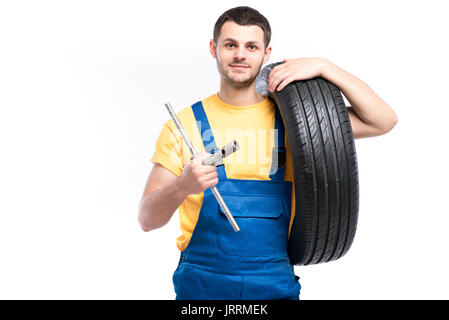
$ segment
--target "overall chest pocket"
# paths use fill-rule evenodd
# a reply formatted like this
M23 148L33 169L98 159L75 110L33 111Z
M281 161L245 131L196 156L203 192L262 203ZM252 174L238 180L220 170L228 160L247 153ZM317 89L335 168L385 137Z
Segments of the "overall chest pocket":
M288 226L290 214L287 213L288 208L282 195L259 195L244 194L246 195L221 193L225 202L240 228L239 232L235 233L220 206L218 238L217 236L218 245L225 253L237 256L250 256L254 257L278 255L282 255L286 252L288 236Z

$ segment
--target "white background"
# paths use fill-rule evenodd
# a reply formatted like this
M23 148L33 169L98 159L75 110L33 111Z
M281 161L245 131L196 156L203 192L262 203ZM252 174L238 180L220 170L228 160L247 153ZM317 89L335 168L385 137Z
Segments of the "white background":
M208 1L1 1L0 8L0 291L1 299L171 299L175 298L171 278L179 258L174 239L180 234L177 213L165 227L148 233L143 232L137 222L137 209L146 179L152 167L150 161L156 139L168 114L162 103L169 100L177 111L217 91L219 79L215 63L207 50L214 23L222 12L237 5L250 5L269 18L272 28L273 63L284 58L323 56L363 80L393 108L400 121L388 135L356 141L360 184L360 205L358 229L352 248L341 260L325 264L294 268L302 283L301 299L448 299L449 275L449 227L447 154L449 49L447 43L448 25L444 1Z

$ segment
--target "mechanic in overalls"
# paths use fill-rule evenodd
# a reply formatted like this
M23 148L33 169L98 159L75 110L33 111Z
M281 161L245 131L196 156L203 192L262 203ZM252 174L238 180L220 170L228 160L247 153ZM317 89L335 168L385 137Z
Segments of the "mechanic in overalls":
M219 17L214 28L214 37L210 42L210 51L217 64L221 78L219 92L180 111L177 116L189 136L194 148L201 154L193 159L171 119L165 123L156 143L156 150L151 160L154 164L146 185L139 210L139 223L144 231L154 230L166 224L178 208L182 235L177 238L177 245L181 252L179 262L173 277L176 299L299 299L300 285L287 255L287 244L295 203L294 199L292 162L283 124L278 110L274 103L265 96L256 92L256 78L263 64L267 62L271 53L270 41L271 30L267 19L257 11L248 7L238 7L228 10ZM290 60L272 69L268 81L269 91L282 90L289 82L321 76L335 83L348 94L348 100L357 94L374 96L368 87L324 58L301 58ZM226 134L249 129L264 137L266 158L270 160L262 163L249 161L236 163L231 162L231 156L225 157L221 166L202 165L203 160L218 149L236 139L241 148L235 154L251 155L259 152L248 139ZM213 185L217 187L240 228L240 232L235 232L226 218L210 189ZM354 112L349 113L355 138L365 128ZM378 100L364 104L363 114L370 115L374 112L372 107ZM379 107L377 111L381 113L386 111Z
M193 114L197 132L201 138L201 145L196 144L194 149L212 153L229 141L219 141L217 145L213 132L223 133L224 129L231 130L236 122L241 122L238 128L244 130L252 126L266 130L267 141L271 141L269 135L275 133L271 140L275 145L267 152L275 152L273 161L266 163L271 166L269 172L250 175L252 169L246 169L249 179L232 179L232 169L231 157L223 159L224 166L202 166L200 160L208 156L205 152L196 161L185 166L179 177L191 182L202 178L189 173L193 165L195 169L207 167L204 176L210 176L209 183L198 189L192 187L188 198L203 193L199 213L187 245L177 242L181 250L179 264L173 276L176 299L299 299L300 285L286 254L292 199L292 182L284 180L286 154L284 126L278 110L272 102L255 91L255 79L269 54L264 54L264 30L256 25L242 26L232 21L226 21L221 27L221 33L218 37L223 51L218 53L214 42L210 49L222 64L218 66L224 79L221 88L228 91L225 96L219 93L196 103L177 115L187 132L192 129L192 119L188 120L187 112ZM240 232L235 232L220 207L211 190L213 184L217 187L240 228ZM236 20L245 15L252 14L255 21L266 22L265 28L270 33L268 22L257 13L247 9L234 12ZM225 102L227 93L235 97L241 96L241 103L235 106ZM246 153L248 149L244 139L235 137L241 148L236 152ZM196 202L186 199L186 206L180 206L180 216L184 214L181 209L194 207ZM167 160L156 154L151 161L167 165ZM189 133L192 141L198 141L193 132ZM170 130L176 134L175 127L170 126ZM183 189L190 188L186 182ZM174 150L183 147L175 145Z

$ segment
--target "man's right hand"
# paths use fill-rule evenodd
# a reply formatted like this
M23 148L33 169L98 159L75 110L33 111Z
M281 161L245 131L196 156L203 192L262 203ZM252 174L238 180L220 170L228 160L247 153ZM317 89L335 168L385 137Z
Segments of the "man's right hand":
M142 198L139 207L138 219L141 226L144 231L150 231L161 227L169 221L173 214L186 198L190 194L200 193L206 189L214 186L218 183L216 166L208 165L202 165L203 160L212 155L203 151L196 159L191 159L184 167L183 171L179 177L158 163L155 164L148 178Z
M211 154L206 152L202 152L195 158L189 160L185 166L181 175L179 176L181 188L188 194L197 194L205 190L214 186L218 183L217 172L217 167L213 165L203 165L202 162L207 158L211 156Z

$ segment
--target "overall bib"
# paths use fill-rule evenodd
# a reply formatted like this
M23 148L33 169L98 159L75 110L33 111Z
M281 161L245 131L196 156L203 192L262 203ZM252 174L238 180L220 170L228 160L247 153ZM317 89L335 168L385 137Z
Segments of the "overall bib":
M268 299L272 300L283 299L298 300L301 287L290 263L287 252L288 232L291 209L292 182L284 180L285 163L284 128L278 109L276 107L275 124L279 138L275 140L274 154L270 174L271 180L257 180L227 179L224 165L216 167L219 181L216 186L240 228L239 232L234 231L214 196L210 188L205 190L199 217L188 246L181 253L178 266L172 278L177 299L251 300ZM206 151L211 148L218 150L206 115L201 101L196 103L192 107Z

